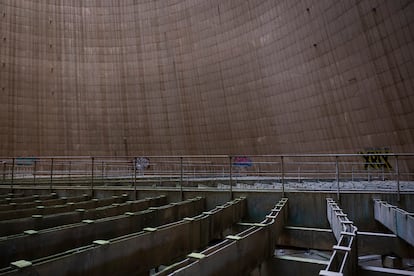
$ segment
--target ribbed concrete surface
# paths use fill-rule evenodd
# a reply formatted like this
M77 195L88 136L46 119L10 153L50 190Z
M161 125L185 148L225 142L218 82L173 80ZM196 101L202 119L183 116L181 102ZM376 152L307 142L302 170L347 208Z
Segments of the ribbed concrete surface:
M58 1L0 0L0 155L99 155L248 153L341 152L354 153L367 148L388 148L393 152L414 152L414 5L412 1L344 1L240 0L228 1L210 0L122 1L110 0Z

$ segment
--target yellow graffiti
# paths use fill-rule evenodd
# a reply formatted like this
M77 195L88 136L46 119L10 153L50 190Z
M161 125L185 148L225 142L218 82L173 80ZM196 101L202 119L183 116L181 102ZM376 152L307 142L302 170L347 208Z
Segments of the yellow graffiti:
M370 168L375 169L387 169L391 170L393 168L392 167L388 160L389 155L383 155L385 154L392 153L388 150L384 149L380 150L369 150L365 152L358 152L358 154L361 154L365 161L364 168L366 170Z

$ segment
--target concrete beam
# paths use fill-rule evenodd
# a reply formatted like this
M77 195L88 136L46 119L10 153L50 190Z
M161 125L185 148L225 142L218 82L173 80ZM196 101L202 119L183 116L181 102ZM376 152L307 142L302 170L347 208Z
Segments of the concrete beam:
M314 249L321 250L332 250L332 245L336 243L336 241L334 237L331 229L313 228L305 227L285 226L284 230L280 236L278 237L277 244L280 247L293 247Z
M140 274L147 273L151 269L170 262L184 256L201 247L205 247L208 243L245 216L246 208L246 199L238 199L225 204L223 208L214 209L211 214L202 214L197 216L192 220L184 220L154 228L149 231L143 231L109 240L103 243L94 243L88 246L71 250L49 258L43 258L38 261L34 260L26 273L34 273L40 275L56 275L61 273L61 268L65 267L65 273L73 275L115 275ZM0 275L15 275L20 272L12 267L3 270ZM220 229L215 225L222 225ZM219 231L219 233L211 231Z
M121 203L127 201L127 196L111 196L113 197L102 199L95 199L78 202L67 202L61 205L47 206L41 205L41 201L37 206L33 208L17 210L7 211L0 212L0 220L7 220L20 218L29 217L33 215L48 215L69 212L79 209L89 209L96 208L108 205L115 203Z
M40 205L45 206L50 206L63 204L67 202L77 202L84 201L90 199L89 195L85 194L81 196L72 197L66 198L68 197L63 197L55 199L37 200L30 202L21 203L17 204L18 203L11 202L7 204L1 204L0 207L0 212L5 211L14 211L20 209L27 209L35 207Z
M287 208L287 199L283 198L272 210L260 224L253 224L245 230L237 234L228 236L221 242L200 252L203 258L195 258L190 255L184 260L163 270L159 275L168 275L172 273L175 275L239 275L246 274L258 267L267 259L272 256L274 251L276 238L282 231L286 220Z
M414 246L414 213L410 213L393 205L389 204L385 201L374 199L374 218L390 230L400 238L406 241L412 246Z
M381 267L365 266L360 266L359 269L359 275L370 276L414 276L414 271L410 271L395 269L385 268Z
M86 210L84 209L80 209L70 212L42 216L44 215L33 215L32 217L12 220L0 221L0 237L3 236L19 234L27 230L38 230L45 229L62 225L76 223L86 219L91 219L93 220L101 218L123 214L126 212L134 212L143 210L153 206L158 206L166 204L166 196L159 196L154 198L149 198L136 201L130 201L114 206L115 205L103 206L98 208Z
M334 237L331 229L312 228L306 227L285 226L284 230L279 238L277 243L279 247L290 247L307 248L321 250L331 250L336 241ZM403 240L398 238L395 234L390 234L370 232L362 232L358 231L357 234L358 243L357 241L358 252L357 250L359 256L365 255L376 254L386 255L392 252L404 258L414 258L414 252L411 245L410 245Z
M328 263L327 261L314 260L294 257L288 256L275 256L275 257L268 259L262 266L260 270L261 275L318 275L319 271L326 267Z
M403 258L414 258L414 251L412 246L394 234L377 233L369 232L362 232L358 231L358 252L359 256L375 254L385 255L388 254L393 253Z
M3 200L5 198L14 198L23 197L24 195L23 193L3 193L5 194L0 194L0 200ZM5 191L0 189L0 193L1 191L2 193Z
M62 226L50 229L38 231L28 230L23 235L13 236L4 240L0 240L0 252L2 252L2 257L0 260L0 268L8 266L13 261L22 259L29 260L36 259L90 244L97 238L105 240L133 233L141 230L146 226L155 227L191 216L195 216L204 210L205 203L203 198L196 198L173 204L166 205L159 207L150 207L151 210L136 212L127 212L127 214L113 217L108 217L96 220L84 220L80 223Z
M41 200L54 199L58 197L56 193L52 193L50 194L37 195L18 197L7 197L3 199L0 200L0 204L6 204L11 202L19 204L22 203L31 202L37 200Z
M326 198L327 206L327 217L332 230L338 243L333 246L333 253L328 265L325 270L321 270L319 274L324 276L333 275L342 275L349 276L357 274L357 267L358 261L356 239L357 228L353 224L342 211L342 209L330 198Z

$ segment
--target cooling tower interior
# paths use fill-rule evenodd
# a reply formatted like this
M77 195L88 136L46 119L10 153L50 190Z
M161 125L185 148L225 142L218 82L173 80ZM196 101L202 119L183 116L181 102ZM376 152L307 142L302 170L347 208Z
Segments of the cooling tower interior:
M0 0L0 276L47 275L95 276L116 275L195 275L390 276L414 274L414 0L4 0Z
M235 0L229 1L207 0L90 0L28 1L0 0L0 156L97 155L126 156L138 154L247 154L322 153L335 152L356 153L365 149L380 148L395 152L414 152L414 27L414 6L412 1L377 1Z

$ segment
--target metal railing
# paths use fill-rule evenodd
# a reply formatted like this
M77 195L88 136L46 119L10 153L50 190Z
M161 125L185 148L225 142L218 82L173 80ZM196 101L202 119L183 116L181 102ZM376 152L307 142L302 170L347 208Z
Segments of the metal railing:
M414 180L414 154L372 153L362 153L360 154L319 154L297 155L233 155L141 156L116 157L110 156L76 157L57 156L49 157L10 157L0 158L1 185L9 185L12 190L18 185L48 185L50 189L57 185L80 186L85 185L90 186L92 190L97 186L115 186L126 185L136 187L169 187L182 189L188 187L228 189L248 188L281 190L283 194L287 190L329 190L336 191L339 197L340 191L357 189L384 190L398 193L399 197L401 187L411 189L410 183Z

